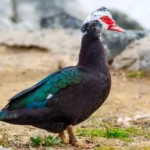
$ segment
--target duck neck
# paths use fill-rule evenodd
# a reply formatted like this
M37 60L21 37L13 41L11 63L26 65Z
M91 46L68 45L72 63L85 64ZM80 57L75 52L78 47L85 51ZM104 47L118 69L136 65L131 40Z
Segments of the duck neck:
M80 51L79 58L78 66L81 66L96 70L106 70L108 69L107 65L107 61L104 50L103 46L99 38L95 37L91 37L90 35L86 34L82 37L81 47Z

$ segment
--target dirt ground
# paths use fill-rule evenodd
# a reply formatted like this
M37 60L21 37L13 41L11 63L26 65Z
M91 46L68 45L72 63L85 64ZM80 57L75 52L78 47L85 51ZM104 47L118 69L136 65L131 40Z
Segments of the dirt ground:
M92 121L91 120L101 121L101 118L110 118L117 117L119 125L130 126L130 120L135 120L140 126L144 123L150 124L150 77L136 78L127 78L126 76L127 72L121 71L116 71L111 68L112 82L112 87L111 92L108 98L101 108L96 112L86 121L78 126L90 126ZM53 71L60 67L58 65L55 67L54 61L53 64L49 64L53 58L50 52L45 52L36 50L24 51L21 52L16 50L12 52L10 49L3 46L1 46L0 49L0 108L3 108L7 103L8 99L12 97L15 94L28 87L30 87ZM23 148L14 147L14 149L29 149L24 146L28 141L30 137L34 135L41 134L52 134L42 130L29 126L23 126L11 125L6 123L0 122L0 128L1 132L6 132L9 136L9 140L15 140L13 141ZM145 139L136 138L135 142L126 142L114 139L96 138L95 143L104 146L111 146L115 148L115 150L145 150L142 148L149 146L150 148L150 141ZM72 150L77 149L67 145L62 147L54 147L53 150ZM68 63L63 64L61 67L64 65L70 65L69 60ZM50 148L42 148L47 150ZM80 139L85 139L84 137Z

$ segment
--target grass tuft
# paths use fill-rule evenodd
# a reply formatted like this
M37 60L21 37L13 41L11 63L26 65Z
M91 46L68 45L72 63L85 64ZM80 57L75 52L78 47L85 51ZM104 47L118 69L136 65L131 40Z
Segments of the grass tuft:
M119 128L114 128L108 129L104 128L106 129L99 129L93 128L95 129L83 128L78 128L76 131L77 135L82 136L97 137L102 137L111 138L115 138L115 139L117 138L121 140L130 141L129 138L130 136L128 132L123 129Z
M104 137L106 133L106 131L104 130L100 130L95 128L91 129L87 128L77 128L76 131L76 132L78 136L82 136L86 137L84 136L95 137Z
M126 130L119 128L113 128L109 130L106 132L106 133L105 137L110 138L116 138L121 139L130 137L129 136L129 132L126 131Z
M139 77L140 78L145 76L145 73L142 71L137 71L129 73L126 75L128 78L134 78Z
M113 127L103 126L105 127L101 129L93 128L94 129L86 128L77 128L76 131L77 135L82 136L95 137L103 137L107 138L118 139L123 140L127 142L131 142L132 141L132 137L137 136L143 136L147 134L147 131L143 130L145 129L140 129L132 127L128 128L121 128ZM147 139L149 137L148 135Z
M37 136L31 137L30 140L29 144L31 147L42 146L52 146L59 145L60 146L62 142L62 140L60 138L51 136L45 136L43 137L39 135Z
M42 137L38 135L38 136L31 137L30 140L30 144L33 148L34 147L42 145Z

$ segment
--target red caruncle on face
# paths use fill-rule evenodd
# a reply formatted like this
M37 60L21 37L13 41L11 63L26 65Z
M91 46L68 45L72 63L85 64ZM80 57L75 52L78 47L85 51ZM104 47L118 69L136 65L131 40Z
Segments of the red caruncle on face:
M115 24L115 21L107 16L104 16L100 17L100 20L109 25L111 25Z
M106 24L108 25L108 26L107 30L111 30L119 32L124 32L124 30L118 26L117 26L115 21L111 18L107 16L104 16L100 17L100 20Z

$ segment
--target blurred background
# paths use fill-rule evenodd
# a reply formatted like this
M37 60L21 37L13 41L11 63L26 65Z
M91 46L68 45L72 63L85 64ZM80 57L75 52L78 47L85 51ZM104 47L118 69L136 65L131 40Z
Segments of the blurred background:
M81 38L82 37L80 29L85 18L94 10L103 6L108 8L117 24L127 31L124 33L108 32L103 34L101 39L105 49L109 64L112 77L112 89L109 97L100 110L93 115L94 116L83 125L93 127L91 123L104 121L120 127L140 126L142 128L146 128L150 123L150 88L150 38L149 34L150 30L150 17L149 0L128 0L124 1L118 0L0 0L0 92L1 101L0 108L4 107L10 97L24 89L31 86L52 72L67 66L76 65L80 48ZM17 128L16 126L8 125L3 123L0 127L0 129L4 129L9 130L8 133L15 137L15 135L20 136L24 144L31 136L41 130L34 131L34 128L24 127ZM134 143L119 144L119 150L124 148L120 147L125 144L125 147L130 148L132 144L143 150L146 150L140 147L144 146L143 141L150 145L148 138L147 139L144 134L136 138ZM108 142L103 142L107 145L111 145L116 146L117 144L113 140ZM111 118L115 118L115 122L111 120ZM150 131L146 131L150 136ZM139 145L139 140L141 144Z
M1 20L4 24L4 25L8 26L14 23L22 24L22 27L20 24L20 28L26 28L32 28L34 29L40 27L46 27L46 25L52 27L54 23L50 23L51 19L55 19L58 18L60 13L65 13L82 21L85 17L87 14L101 6L105 6L115 11L116 10L120 11L121 13L125 15L125 14L129 16L128 21L132 21L136 20L135 24L137 23L137 27L136 24L135 27L129 26L131 29L140 29L143 27L147 29L149 29L150 22L149 24L147 17L148 19L150 15L148 7L149 0L137 0L139 1L134 0L130 1L128 0L124 1L114 0L109 1L109 0L102 1L96 0L90 1L92 0L76 0L72 2L69 0L49 0L51 1L45 0L25 0L27 1L19 0L1 0L0 11ZM53 18L54 14L56 15L55 18ZM49 21L43 19L48 19L49 17ZM114 12L116 16L117 13ZM66 22L66 27L68 27Z

